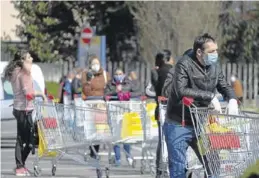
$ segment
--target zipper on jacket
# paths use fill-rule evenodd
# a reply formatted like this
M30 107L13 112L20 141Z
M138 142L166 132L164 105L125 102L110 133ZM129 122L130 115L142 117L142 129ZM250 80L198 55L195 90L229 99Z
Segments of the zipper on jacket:
M206 81L204 82L206 82L205 89L207 93L208 83L208 79L206 67L205 65L205 77Z

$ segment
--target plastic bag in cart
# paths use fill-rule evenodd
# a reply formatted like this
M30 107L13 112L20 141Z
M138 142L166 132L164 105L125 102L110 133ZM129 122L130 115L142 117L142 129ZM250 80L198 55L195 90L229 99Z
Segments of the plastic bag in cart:
M211 148L214 149L229 149L240 148L240 140L238 135L237 135L230 129L221 125L217 122L216 121L217 119L213 116L210 115L209 118L209 124L206 129L207 131L205 132L207 132L210 143Z
M141 120L140 115L136 112L133 112L129 113L124 113L122 122L121 137L122 139L133 138L139 137L143 136L143 133Z
M105 135L105 136L109 136L110 135L110 134L109 130L110 131L107 118L107 113L105 112L98 112L100 113L96 113L95 116L95 124L97 132L97 133L102 134L107 133L105 134L109 134L109 135Z
M148 103L146 106L146 110L147 114L151 120L151 124L152 128L156 128L157 129L158 127L157 122L155 118L155 110L157 105L155 104L157 103Z
M148 124L150 124L150 134L151 132L150 136L158 136L158 126L157 122L155 118L155 110L157 105L155 104L157 103L149 103L146 105L146 109L147 115L149 119L147 123Z
M38 156L40 157L44 156L51 157L55 157L57 156L57 152L53 151L48 151L47 148L46 142L44 138L44 134L41 130L39 126L39 125L37 126L39 139L38 152Z

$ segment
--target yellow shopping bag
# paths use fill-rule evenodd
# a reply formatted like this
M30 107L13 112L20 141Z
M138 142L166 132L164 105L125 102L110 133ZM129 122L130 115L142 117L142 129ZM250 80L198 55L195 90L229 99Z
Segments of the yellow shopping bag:
M39 139L38 152L38 156L41 157L45 156L50 157L55 157L57 156L57 152L53 151L50 151L50 153L47 149L47 147L46 142L44 138L44 134L41 129L39 123L37 123L37 126Z
M143 132L142 128L141 119L138 113L134 112L130 112L132 113L124 113L122 123L121 138L123 139L128 138L132 138L139 137L143 136Z
M157 105L155 104L157 103L149 103L146 105L146 109L147 115L151 120L151 128L156 128L156 129L158 128L157 121L155 119L155 110Z

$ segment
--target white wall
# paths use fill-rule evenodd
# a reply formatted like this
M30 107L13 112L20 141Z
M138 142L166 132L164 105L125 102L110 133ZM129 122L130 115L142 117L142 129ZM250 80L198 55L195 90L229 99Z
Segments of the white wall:
M16 36L15 32L16 26L17 25L21 24L20 20L14 17L11 16L13 15L17 15L18 13L15 9L13 5L10 0L1 0L1 27L0 25L1 31L1 39L4 35L4 33L9 36L11 41L20 41L20 38Z

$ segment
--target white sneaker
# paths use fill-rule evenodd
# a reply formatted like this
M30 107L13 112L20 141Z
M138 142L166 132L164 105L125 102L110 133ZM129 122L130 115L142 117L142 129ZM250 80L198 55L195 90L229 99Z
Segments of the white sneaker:
M127 158L128 163L131 167L133 164L133 159L131 158Z

